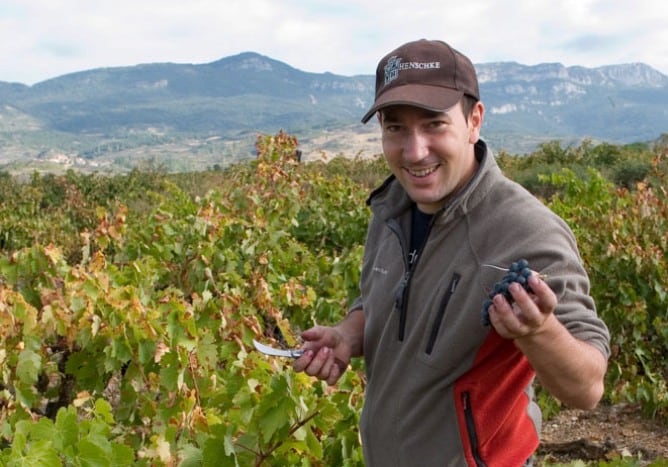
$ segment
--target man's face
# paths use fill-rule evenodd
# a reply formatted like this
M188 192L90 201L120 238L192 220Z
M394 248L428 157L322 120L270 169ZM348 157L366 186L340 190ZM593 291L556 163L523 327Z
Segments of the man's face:
M384 155L390 168L409 196L417 205L420 210L426 213L434 213L442 207L449 196L463 187L474 174L477 166L473 146L478 139L482 122L483 108L481 103L476 103L468 120L464 115L459 103L445 112L434 112L411 106L403 105L392 106L382 110L379 115L382 132L382 144Z

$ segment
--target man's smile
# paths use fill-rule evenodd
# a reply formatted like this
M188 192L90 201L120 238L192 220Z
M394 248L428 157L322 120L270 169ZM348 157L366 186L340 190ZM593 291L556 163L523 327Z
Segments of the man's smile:
M425 177L436 171L440 165L435 165L435 166L419 169L414 169L406 168L405 170L412 176L420 178Z

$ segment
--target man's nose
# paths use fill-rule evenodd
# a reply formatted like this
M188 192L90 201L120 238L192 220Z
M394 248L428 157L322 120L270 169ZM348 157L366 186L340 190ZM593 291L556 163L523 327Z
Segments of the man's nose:
M421 160L429 154L429 148L428 139L421 131L413 130L408 132L404 142L403 153L405 160L412 162L416 162Z

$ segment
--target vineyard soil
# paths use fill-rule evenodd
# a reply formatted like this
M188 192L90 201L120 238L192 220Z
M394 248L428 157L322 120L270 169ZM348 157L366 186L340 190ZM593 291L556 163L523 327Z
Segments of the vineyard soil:
M543 465L571 462L575 460L592 461L610 460L621 457L631 457L640 461L640 465L646 465L657 459L668 459L668 425L643 417L638 407L629 405L618 405L612 406L602 405L593 411L565 410L551 419L544 422L542 433L542 442L539 452L539 458Z

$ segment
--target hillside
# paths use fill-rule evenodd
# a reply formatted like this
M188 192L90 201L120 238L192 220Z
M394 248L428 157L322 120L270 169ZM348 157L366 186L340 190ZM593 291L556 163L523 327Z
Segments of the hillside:
M13 170L34 164L38 167L64 164L90 170L124 170L146 160L167 166L171 170L191 170L251 157L256 133L275 133L281 129L298 136L307 157L380 152L375 124L364 126L358 120L373 100L373 75L347 76L302 71L252 51L203 64L152 63L129 67L101 68L59 76L30 86L0 81L0 169ZM595 68L565 67L560 64L523 65L515 63L477 64L483 100L487 108L484 136L495 148L515 153L531 152L542 142L558 139L568 143L584 139L622 143L652 141L668 131L668 77L644 64L627 64Z

